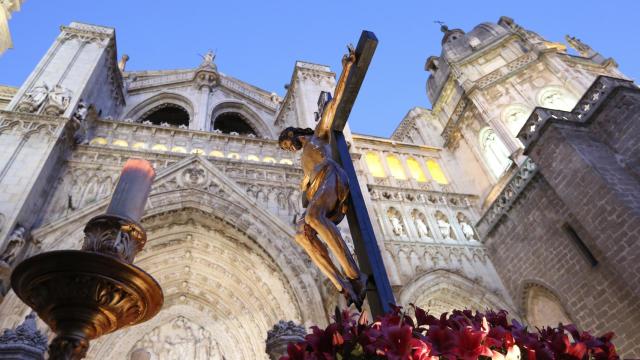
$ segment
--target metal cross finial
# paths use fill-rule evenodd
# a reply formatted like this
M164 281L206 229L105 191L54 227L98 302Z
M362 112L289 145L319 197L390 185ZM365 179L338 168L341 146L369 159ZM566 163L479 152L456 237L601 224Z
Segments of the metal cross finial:
M440 30L444 33L446 33L449 29L447 25L442 21L436 20L433 22L440 25Z

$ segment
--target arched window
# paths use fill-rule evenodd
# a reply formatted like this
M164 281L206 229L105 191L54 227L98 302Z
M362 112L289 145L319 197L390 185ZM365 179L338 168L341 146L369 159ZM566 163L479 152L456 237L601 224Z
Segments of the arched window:
M511 105L504 109L502 113L502 118L503 122L507 127L512 135L516 137L522 127L528 118L531 112L531 110L526 107L522 105L517 104L515 105Z
M392 155L388 155L386 158L388 166L392 176L397 179L404 180L408 179L407 178L401 162L396 156Z
M237 112L226 112L221 114L216 117L213 123L213 129L218 130L225 134L242 135L257 135L255 131L251 126L249 121L241 114Z
M443 185L448 184L448 181L442 170L440 166L435 160L431 159L430 159L426 162L428 170L432 178L438 183Z
M538 95L538 102L542 107L559 110L567 111L571 111L576 104L577 103L577 99L565 89L561 87L557 86L549 86L541 90Z
M494 176L499 178L511 163L508 150L500 140L491 128L487 127L480 131L479 137L481 150L487 165Z
M365 156L366 163L370 173L375 177L386 177L386 175L379 156L375 153L371 152L367 152Z
M143 115L139 121L140 122L148 121L155 125L163 125L163 124L176 127L181 127L179 126L188 127L189 125L189 114L184 108L178 105L170 103L165 103L154 108Z
M411 174L411 177L415 180L419 182L426 182L427 180L425 175L418 161L413 158L409 157L406 161L408 167Z

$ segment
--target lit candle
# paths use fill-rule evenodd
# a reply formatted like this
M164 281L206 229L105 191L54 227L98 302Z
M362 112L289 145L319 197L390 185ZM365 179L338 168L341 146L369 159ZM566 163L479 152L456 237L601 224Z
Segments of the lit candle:
M146 160L137 158L133 158L128 160L125 164L107 210L107 214L115 215L139 222L143 214L144 210L151 188L152 183L155 177L155 172L151 164Z

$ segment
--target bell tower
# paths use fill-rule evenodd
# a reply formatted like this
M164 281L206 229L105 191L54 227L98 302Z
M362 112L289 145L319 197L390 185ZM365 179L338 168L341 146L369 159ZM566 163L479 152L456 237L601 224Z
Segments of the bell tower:
M442 54L428 58L424 69L430 73L427 83L427 94L433 105L432 113L443 128L442 134L445 145L459 160L475 158L477 164L468 164L475 177L481 178L476 189L484 199L501 179L510 175L524 160L522 143L515 137L535 107L543 107L570 111L599 74L625 79L614 60L605 58L576 38L567 37L569 44L577 50L577 55L571 54L564 44L546 40L536 33L525 29L508 17L501 17L497 23L482 23L468 32L442 26Z

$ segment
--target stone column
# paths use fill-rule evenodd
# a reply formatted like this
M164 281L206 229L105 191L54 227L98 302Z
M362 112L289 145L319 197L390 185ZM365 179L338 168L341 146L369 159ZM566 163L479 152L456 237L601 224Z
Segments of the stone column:
M47 338L37 329L36 320L36 315L32 311L25 319L22 324L16 327L15 330L10 329L6 329L0 337L0 358L8 360L44 360L44 354L47 348Z
M306 334L305 328L291 321L280 320L277 324L274 325L272 329L267 332L266 348L266 352L271 360L277 360L282 356L287 355L287 348L288 344L303 341Z

